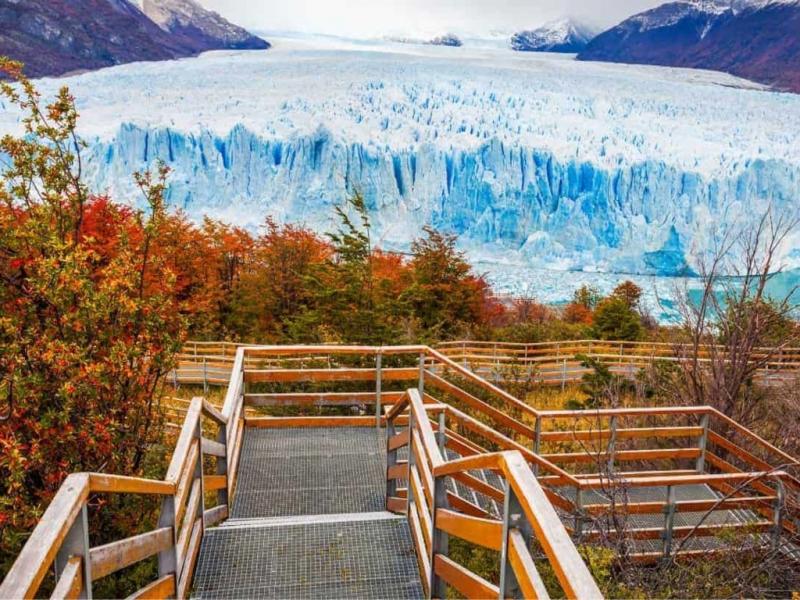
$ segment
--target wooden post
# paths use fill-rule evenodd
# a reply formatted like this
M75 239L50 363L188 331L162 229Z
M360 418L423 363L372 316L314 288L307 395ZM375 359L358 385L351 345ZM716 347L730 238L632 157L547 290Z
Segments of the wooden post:
M562 368L562 374L561 389L563 393L565 390L566 385L567 369L567 359L565 358L563 359Z
M382 355L379 351L376 355L376 428L380 429L382 410Z
M535 419L535 432L533 450L535 454L539 455L541 450L541 442L542 420L541 416L537 416ZM534 476L538 476L539 470L539 464L537 463L533 465L533 470Z
M702 414L700 424L702 428L702 433L698 439L698 444L700 453L696 462L696 471L702 474L705 470L705 461L707 449L707 445L709 426L709 414Z
M204 394L208 394L208 387L207 364L207 359L204 355L203 360L203 384Z
M85 502L65 538L55 558L55 565L56 579L58 579L67 565L70 558L74 556L81 558L83 582L80 599L92 599L92 579L90 550L88 532L88 518L87 507Z
M667 487L667 504L664 509L665 521L663 536L663 550L664 558L667 559L671 556L672 551L674 522L676 509L675 500L675 488L671 485Z

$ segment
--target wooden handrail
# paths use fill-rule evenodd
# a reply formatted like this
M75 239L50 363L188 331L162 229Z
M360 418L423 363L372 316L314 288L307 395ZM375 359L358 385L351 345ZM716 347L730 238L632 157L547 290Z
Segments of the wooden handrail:
M444 478L459 475L469 476L469 472L491 470L501 472L507 480L509 492L513 494L543 549L563 589L570 598L602 598L601 593L544 491L534 476L525 458L517 450L469 456L455 460L444 460L436 436L443 433L441 419L436 433L431 424L418 391L409 390L405 401L396 404L387 416L392 431L391 422L402 414L407 405L412 409L412 435L390 437L386 444L390 453L388 478L406 477L409 483L408 517L420 562L421 575L430 597L439 597L444 582L452 585L467 597L481 598L488 591L498 590L506 598L509 590L498 588L462 567L458 567L448 558L443 536L455 535L470 542L503 551L504 564L513 569L522 590L544 590L527 543L520 543L520 523L514 522L507 506L502 522L483 516L459 512L457 507L448 508L441 504ZM399 469L392 467L397 450L410 444L409 456L418 458ZM425 463L431 461L429 475ZM449 406L446 412L455 411Z
M158 563L173 566L173 571L159 572L159 579L135 593L134 597L166 597L175 593L182 598L191 579L191 567L198 553L204 515L201 489L203 454L201 418L207 416L224 430L228 420L202 398L195 398L191 402L164 481L102 473L81 473L69 475L59 489L0 586L0 598L35 598L45 576L57 557L63 563L58 565L56 592L70 598L82 590L91 597L92 582L156 555L170 554L172 558ZM162 515L158 527L151 531L93 548L88 544L87 502L91 494L132 494L162 497ZM204 477L212 483L211 488L227 486L224 474ZM215 446L215 458L226 461L226 453ZM184 539L189 547L178 553L177 547L183 544ZM190 496L186 482L195 481ZM182 524L177 522L183 513Z

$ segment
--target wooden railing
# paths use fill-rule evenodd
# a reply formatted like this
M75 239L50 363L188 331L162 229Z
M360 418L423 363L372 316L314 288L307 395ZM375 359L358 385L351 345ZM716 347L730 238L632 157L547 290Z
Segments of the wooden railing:
M403 494L391 481L410 477L408 465L390 464L387 507L400 510L399 502L417 501L418 532L428 522L426 550L441 548L432 534L448 532L449 523L482 527L481 521L467 521L446 511L490 521L525 513L524 527L509 520L507 530L518 530L524 541L529 525L564 589L584 589L558 575L561 561L567 575L574 566L574 547L559 533L541 533L536 526L554 528L549 511L556 510L575 540L591 541L598 534L594 522L610 508L593 500L594 492L612 488L665 487L664 501L627 502L619 508L629 514L663 514L663 525L630 531L635 539L664 539L663 551L633 557L646 562L672 553L686 536L717 535L719 526L701 526L688 530L674 524L676 512L745 509L762 517L753 528L771 533L775 540L798 529L800 485L796 477L797 460L710 407L633 408L583 411L539 411L440 351L424 346L238 346L234 356L224 356L229 369L227 390L221 412L200 398L189 405L165 482L91 474L72 475L60 490L0 588L0 598L35 596L51 564L56 563L56 596L73 597L80 588L88 596L93 580L151 556L159 555L159 579L139 593L149 596L186 595L204 527L224 519L235 492L244 427L302 427L341 424L397 427L398 419L411 418L410 435L415 479ZM161 518L155 531L97 548L88 547L86 501L92 493L148 494L162 499ZM543 592L527 556L520 555L518 534L501 533L501 551L505 545L502 589ZM438 550L428 557L429 590L439 590L436 576L471 594L493 589L448 563ZM245 413L267 407L309 407L318 410L360 405L360 415L255 416ZM451 492L443 494L448 506L433 503L440 478L455 480L489 503L482 506ZM675 489L700 483L724 494L716 500L676 500ZM487 479L474 475L474 469L501 474L518 497L507 500L513 510L491 511L490 506L506 506L506 493ZM464 457L458 468L446 466L444 449ZM216 457L215 474L201 473L204 455ZM402 440L403 432L390 430L390 459ZM204 437L204 416L220 430L215 439ZM204 491L217 490L217 507L206 508ZM422 413L435 415L432 439ZM430 494L427 516L417 496ZM420 402L412 401L407 389L416 388ZM528 465L524 475L520 461Z
M617 375L633 377L641 370L657 361L679 362L694 354L694 349L684 345L667 343L594 340L576 340L525 344L501 342L461 341L439 343L436 348L440 353L470 369L484 378L499 383L512 378L530 380L543 385L563 386L581 381L584 375L593 372L575 357L581 354L601 362ZM179 356L178 368L171 373L170 380L175 386L182 384L203 385L205 390L212 386L226 386L238 347L256 347L228 342L187 342ZM800 348L785 348L778 350L762 348L755 351L754 358L770 358L758 372L757 379L768 384L780 383L800 376ZM710 362L711 348L702 345L697 352L700 363Z
M453 461L447 461L445 417L449 407L438 404L424 404L418 390L411 388L387 415L387 509L407 514L427 597L447 598L447 586L451 586L466 598L548 598L549 594L531 554L531 546L534 539L541 548L567 597L584 599L603 598L600 591L551 504L520 453L512 451L476 455ZM480 508L470 505L446 489L446 478L469 479L475 470L491 470L501 473L506 483L505 492L488 484L481 485L504 504L501 519L488 518ZM500 585L495 585L451 559L448 550L450 535L500 553ZM408 425L400 432L398 420L408 410ZM407 448L408 461L399 461L398 454L401 448ZM430 424L431 415L438 420L437 432ZM408 483L403 491L397 486L400 479Z
M696 350L690 346L672 343L594 340L580 340L524 344L520 343L468 341L445 342L436 346L439 351L483 376L496 381L512 378L520 379L527 378L541 384L564 386L569 383L579 382L585 374L592 372L575 358L579 355L590 357L608 366L611 371L619 375L633 377L640 370L658 361L669 362L680 362L696 354L700 363L711 362L712 350L711 346L701 346ZM757 375L760 380L772 384L800 376L800 348L757 348L753 354L753 359L766 360Z
M196 398L191 403L164 481L96 473L71 474L64 482L37 525L0 587L0 598L32 598L40 596L39 589L53 565L56 579L51 598L91 598L93 583L116 572L154 556L158 556L158 578L134 594L132 598L185 598L188 592L204 529L227 516L228 494L226 428L228 420L201 398ZM91 497L98 494L134 494L160 498L161 510L156 528L136 536L94 547L89 545L89 526L90 512L87 505ZM204 456L216 457L217 469L214 474L204 474ZM211 508L205 508L205 493L217 490L217 505ZM207 439L202 432L216 426L220 430L216 440Z
M670 554L678 541L690 533L696 537L718 535L719 527L676 528L674 513L721 510L735 506L755 512L765 518L750 524L754 530L768 530L775 538L797 531L800 487L788 470L797 468L797 460L710 407L669 407L574 411L539 411L437 350L421 346L401 347L322 347L266 347L245 349L249 361L293 358L286 368L246 369L244 378L248 385L358 382L372 386L374 391L245 393L246 407L293 405L320 407L351 405L374 406L376 424L384 424L386 407L396 404L403 393L387 390L386 385L415 384L427 404L447 404L447 447L463 456L517 450L531 467L553 505L569 520L572 534L579 539L594 537L593 524L610 507L591 503L585 498L614 486L665 488L663 501L636 502L629 500L616 508L631 514L670 514L659 528L631 529L633 539L667 539L659 556ZM674 498L677 488L701 484L731 497L720 503L713 499L684 501ZM413 357L418 366L385 369L381 360L387 355ZM366 358L373 366L336 367L338 355ZM315 361L328 361L334 368L304 367L301 358L313 356ZM277 426L281 419L271 417L247 420L249 424ZM312 423L315 418L291 418L286 422L293 426ZM349 417L350 424L368 424L370 416ZM655 553L633 557L643 561L656 560Z

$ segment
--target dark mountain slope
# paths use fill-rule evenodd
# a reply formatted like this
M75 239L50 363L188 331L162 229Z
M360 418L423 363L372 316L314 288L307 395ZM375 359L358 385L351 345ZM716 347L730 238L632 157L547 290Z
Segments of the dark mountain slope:
M268 49L271 44L253 35L244 29L231 23L215 12L207 10L194 0L140 0L143 12L160 27L178 37L198 52L210 50L233 49Z
M205 50L236 47L224 41L213 41L208 33L194 35L195 31L181 31L174 33L164 29L147 17L138 7L127 0L0 0L0 54L25 63L25 73L31 77L55 76L83 70L91 70L129 62L166 60L195 55ZM249 42L241 47L255 47L255 42Z
M722 71L787 90L800 92L800 1L778 0L771 2L673 2L634 16L595 38L578 56L579 60L591 60L708 69Z

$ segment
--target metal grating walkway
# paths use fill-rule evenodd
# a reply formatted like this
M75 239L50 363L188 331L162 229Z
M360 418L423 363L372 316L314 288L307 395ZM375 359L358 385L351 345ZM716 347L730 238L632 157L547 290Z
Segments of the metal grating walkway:
M230 520L205 532L193 582L193 598L320 598L408 599L424 597L407 518L385 512L385 432L371 428L308 428L304 429L246 429L240 458L238 484Z
M423 597L413 546L407 521L403 517L380 515L363 515L364 519L305 523L301 517L293 524L285 524L284 518L277 521L281 524L244 526L235 524L207 530L194 581L194 598L334 598L399 599Z
M323 514L358 513L381 511L385 510L385 434L372 428L321 428L317 429L246 429L240 460L238 487L231 515L233 519Z

